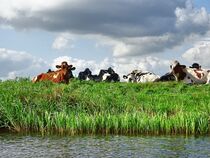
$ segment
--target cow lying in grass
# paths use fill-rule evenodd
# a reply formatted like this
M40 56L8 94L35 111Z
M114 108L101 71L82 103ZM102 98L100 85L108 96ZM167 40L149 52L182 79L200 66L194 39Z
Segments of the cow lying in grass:
M189 84L189 83L192 84L204 83L209 84L210 82L210 72L209 70L194 68L195 67L188 68L184 65L182 65L177 61L175 60L170 66L172 74L175 76L177 82L178 81L182 81Z
M51 81L55 83L64 83L68 84L69 83L69 79L73 76L72 74L72 70L76 70L74 69L76 68L71 65L67 65L69 64L65 61L60 64L62 65L56 65L56 69L57 68L59 69L55 71L49 71L46 73L42 73L35 77L34 77L32 81L33 83L41 81L47 81L45 80Z
M127 82L134 82L141 83L150 82L154 82L160 78L159 76L151 72L138 70L133 70L132 72L127 75L123 75L124 80Z
M176 80L174 75L171 73L167 73L165 74L155 81L160 82L171 81L175 81Z
M99 82L100 81L115 82L119 82L120 80L120 78L118 74L110 67L111 68L109 68L106 70L100 70L99 74L97 75L92 75L92 73L89 68L87 68L82 72L79 73L78 78L80 80L91 80Z

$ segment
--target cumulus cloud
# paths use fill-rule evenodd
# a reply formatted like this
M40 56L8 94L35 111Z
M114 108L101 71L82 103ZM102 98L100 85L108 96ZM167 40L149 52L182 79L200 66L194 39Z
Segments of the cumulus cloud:
M168 72L169 70L169 66L171 61L170 61L166 59L161 59L157 57L149 56L146 57L134 57L136 58L131 57L127 58L116 58L115 57L113 66L114 66L116 71L122 76L122 75L127 74L136 69L140 70L149 71L150 71L159 75L162 75Z
M183 58L189 62L193 63L196 62L200 64L205 67L210 67L210 63L208 59L210 56L210 41L204 41L202 42L201 42L197 44L192 48L188 49L182 56Z
M46 67L48 67L46 62L42 59L37 58L33 56L26 52L17 51L13 50L9 50L4 48L0 48L0 68L1 66L0 77L2 79L13 79L16 77L31 77L44 69L46 69Z
M73 73L74 74L77 76L80 71L84 71L85 68L90 68L93 73L98 74L100 69L105 69L111 66L112 66L111 61L107 58L106 58L102 61L99 63L95 62L97 61L91 60L86 60L82 59L74 58L67 56L60 56L62 57L55 58L52 63L51 65L52 69L55 69L55 65L60 65L62 61L66 61L69 63L67 64L72 64L72 65L77 68L76 69Z
M64 2L66 0L44 0L46 1L40 0L35 0L37 1L31 0L1 0L0 11L0 17L10 20L11 19L16 18L18 17L20 12L24 10L30 13L34 12L35 11L39 11L56 7L60 3ZM70 1L72 0L68 0Z
M60 0L49 0L45 1L39 0L36 1L32 0L2 0L0 11L0 23L3 25L9 25L18 29L41 29L54 32L68 32L77 35L97 35L101 37L106 37L116 42L110 45L113 49L113 55L116 57L135 56L139 56L143 54L157 53L162 52L168 49L172 49L176 46L184 44L185 39L192 34L203 35L210 29L210 16L205 8L195 9L191 0L175 0L171 1L167 0L104 0ZM59 50L69 45L71 46L71 40L70 40L64 36L59 36L53 43L52 47Z
M13 79L17 77L32 77L43 72L47 72L48 69L56 70L55 65L59 65L62 61L66 61L76 67L76 71L72 71L76 77L80 71L84 71L85 68L90 68L93 74L98 74L101 69L107 69L111 67L122 77L123 75L128 73L135 69L146 70L154 72L160 75L168 72L168 68L169 62L168 60L162 59L155 57L150 56L146 57L128 57L124 58L124 57L109 59L111 58L106 58L99 62L93 60L89 60L74 58L67 56L63 56L56 58L51 62L47 62L42 59L33 56L26 52L4 49L6 48L0 48L0 67L2 67L0 74L0 79Z
M185 33L194 33L205 34L210 28L210 15L205 8L198 9L194 8L191 1L189 0L186 3L186 8L176 8L175 13L177 18L176 21L176 26L179 31Z
M6 19L8 23L18 28L40 28L52 31L68 31L83 34L101 34L110 36L127 37L158 35L170 30L169 26L173 26L175 16L173 11L178 7L184 7L185 3L185 0L176 0L172 1L162 0L157 1L155 0L143 0L139 1L123 0L82 0L74 1L76 0L49 1L42 1L40 0L36 1L30 0L26 1L22 0L3 0L2 13L0 14L2 18Z
M172 48L176 45L180 43L182 40L182 36L178 35L170 34L164 34L166 35L155 37L148 37L130 38L125 38L120 41L117 41L113 43L113 54L115 57L132 56L144 55L146 54L157 53L163 51L167 48L168 49ZM167 47L162 47L165 46Z
M73 39L70 37L72 36L67 33L62 33L64 34L61 34L57 37L56 38L53 43L52 46L52 48L58 50L62 50L66 48L74 48L74 45L71 43L73 43Z
M168 72L169 70L170 61L168 60L150 56L142 58L143 57L135 58L132 57L128 58L116 58L112 59L106 58L103 60L99 62L88 60L74 58L67 56L62 56L55 59L54 60L51 65L52 69L55 69L55 65L59 65L62 61L66 61L76 67L76 70L74 71L73 72L75 76L78 76L78 73L85 70L85 68L89 68L92 72L94 74L98 74L101 69L107 69L111 66L115 71L115 72L119 74L121 78L123 81L122 76L126 74L127 74L136 69L141 70L150 71L155 73L159 75L162 75Z

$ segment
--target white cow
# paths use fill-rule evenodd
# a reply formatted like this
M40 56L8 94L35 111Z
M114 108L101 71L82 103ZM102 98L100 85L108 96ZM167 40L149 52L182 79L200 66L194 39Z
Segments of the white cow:
M189 83L194 84L204 83L209 84L210 82L210 70L203 69L197 68L188 68L184 65L181 65L176 59L170 66L172 72L176 79L176 81L182 81L189 84Z

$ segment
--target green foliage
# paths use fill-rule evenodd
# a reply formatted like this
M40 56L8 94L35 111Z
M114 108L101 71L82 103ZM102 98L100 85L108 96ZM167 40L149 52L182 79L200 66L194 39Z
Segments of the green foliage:
M42 134L58 132L62 134L95 134L99 133L106 134L185 134L210 134L210 85L188 85L181 83L174 82L138 84L134 83L106 83L104 82L98 83L90 81L82 81L74 80L68 84L56 84L49 82L42 82L34 84L28 79L19 79L17 80L0 82L0 127L8 128L17 131L34 131L44 133Z

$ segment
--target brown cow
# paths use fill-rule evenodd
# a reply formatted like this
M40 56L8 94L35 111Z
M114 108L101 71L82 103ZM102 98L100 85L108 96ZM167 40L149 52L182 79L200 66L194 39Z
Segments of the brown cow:
M56 69L57 68L59 69L56 71L51 71L46 73L42 73L37 76L33 78L32 82L34 83L36 82L48 80L53 82L56 83L64 83L68 84L69 83L69 79L73 76L71 76L72 72L70 71L75 70L75 69L76 68L71 65L67 65L69 64L65 61L64 61L60 64L62 65L56 65Z

